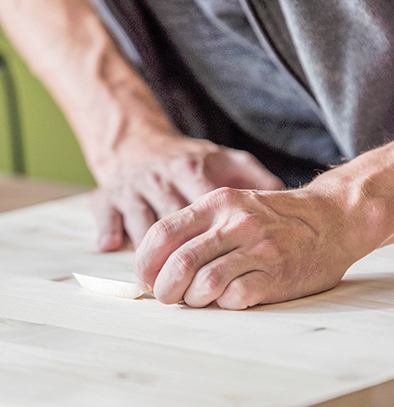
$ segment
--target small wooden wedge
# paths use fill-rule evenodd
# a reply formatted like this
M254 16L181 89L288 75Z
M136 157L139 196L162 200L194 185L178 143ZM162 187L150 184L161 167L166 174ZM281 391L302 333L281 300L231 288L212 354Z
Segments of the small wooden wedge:
M92 293L102 295L122 298L131 299L135 299L140 297L146 292L141 290L136 283L125 282L121 281L101 278L84 275L76 273L72 273L76 279L81 285L83 287Z

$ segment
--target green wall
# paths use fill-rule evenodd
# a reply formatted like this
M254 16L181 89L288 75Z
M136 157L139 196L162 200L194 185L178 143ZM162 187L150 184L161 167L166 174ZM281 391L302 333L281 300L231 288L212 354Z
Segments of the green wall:
M52 98L36 78L32 76L23 62L0 31L0 171L24 174L29 177L82 185L94 185L94 181L86 165L80 149L70 127Z
M13 139L12 133L13 125L10 121L11 120L10 109L8 98L8 76L9 78L7 67L4 59L1 54L1 48L0 51L0 171L4 171L9 173L14 172L14 162L13 151L11 143Z

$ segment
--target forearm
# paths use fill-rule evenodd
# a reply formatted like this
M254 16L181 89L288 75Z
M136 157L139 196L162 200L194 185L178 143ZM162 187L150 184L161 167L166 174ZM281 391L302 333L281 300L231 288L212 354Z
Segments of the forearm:
M131 66L123 60L111 39L92 10L88 2L84 0L3 0L0 4L0 23L32 70L47 87L59 104L67 117L80 141L89 165L99 182L105 183L108 176L117 171L122 162L141 159L141 152L146 143L151 141L152 133L160 139L161 134L178 135L150 89Z
M329 197L324 202L332 202L333 207L341 208L338 212L346 232L342 242L348 249L359 253L358 257L362 257L382 245L390 243L390 238L394 233L394 142L363 154L346 164L319 176L305 189L317 191L322 197Z

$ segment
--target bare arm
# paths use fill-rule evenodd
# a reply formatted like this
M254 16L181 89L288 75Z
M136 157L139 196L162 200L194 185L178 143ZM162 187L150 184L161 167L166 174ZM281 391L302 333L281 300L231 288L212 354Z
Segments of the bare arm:
M48 88L59 104L71 123L79 139L90 167L100 184L108 182L108 178L116 171L122 160L142 160L141 151L146 149L149 133L155 133L155 137L164 137L164 133L172 136L179 136L164 113L152 92L132 67L123 60L109 36L90 7L89 2L84 0L5 0L0 2L0 23L31 69Z
M205 140L194 140L179 134L163 111L154 94L133 68L123 60L110 37L103 27L86 0L1 0L0 5L0 23L32 70L47 87L59 104L72 126L82 147L89 166L100 187L95 197L94 206L99 228L99 245L102 250L117 250L123 243L123 227L137 246L150 226L157 220L191 203L201 195L218 187L227 186L246 188L276 189L282 187L282 183L248 154L217 146Z

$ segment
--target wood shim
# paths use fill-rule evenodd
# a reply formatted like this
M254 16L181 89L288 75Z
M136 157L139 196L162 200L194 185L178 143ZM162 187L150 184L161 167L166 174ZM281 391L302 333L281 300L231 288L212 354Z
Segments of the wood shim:
M142 296L145 292L139 289L138 285L135 283L126 282L95 277L73 273L74 276L81 285L83 287L92 293L97 294L108 296L130 299L135 299Z

